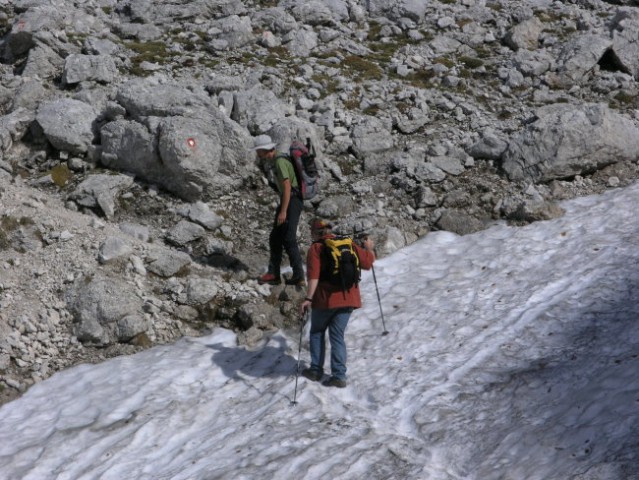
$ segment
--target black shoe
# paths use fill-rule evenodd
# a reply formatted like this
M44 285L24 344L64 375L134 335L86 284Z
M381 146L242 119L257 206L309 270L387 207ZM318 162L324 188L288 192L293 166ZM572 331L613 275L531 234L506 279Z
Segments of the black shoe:
M303 370L302 370L301 374L306 378L313 381L319 381L323 377L323 373L311 368L307 368Z
M323 386L330 387L344 388L348 385L347 384L346 380L337 378L338 377L331 377L328 379L321 383Z
M305 286L305 279L304 277L296 276L292 276L292 277L285 279L285 284L288 285L292 285L301 287Z

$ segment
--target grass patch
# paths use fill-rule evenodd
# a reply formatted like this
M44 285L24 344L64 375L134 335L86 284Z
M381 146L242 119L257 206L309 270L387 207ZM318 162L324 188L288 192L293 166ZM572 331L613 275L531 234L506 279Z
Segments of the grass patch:
M314 74L311 78L314 82L318 83L322 86L323 90L326 94L326 95L330 95L336 92L338 88L339 84L338 80L336 78L326 74Z
M609 103L610 108L636 107L638 102L637 101L637 96L624 91L620 91L615 95Z
M371 41L378 39L379 36L382 28L382 26L379 22L373 21L372 20L369 24L369 29L367 34L367 38L370 42Z
M140 67L143 62L156 63L161 65L165 64L167 60L171 59L175 54L168 51L165 43L161 41L142 42L134 41L124 43L126 47L137 54L131 58L132 65L129 72L137 76L146 76L151 74Z
M351 76L355 77L361 80L381 80L383 77L383 70L375 63L357 55L350 55L345 57L343 65L351 74Z
M439 64L443 65L449 69L453 68L455 66L455 62L450 58L446 57L443 57L439 56L441 57L436 57L433 61L434 64Z
M475 69L481 67L484 63L481 59L472 57L465 56L461 56L459 60L466 68L471 69Z
M363 114L371 116L376 116L379 112L380 108L379 105L371 105L363 110Z
M291 61L291 57L290 52L286 47L282 46L277 46L269 49L269 52L267 56L263 61L263 65L271 67L276 67L283 64L287 64Z
M403 80L413 86L419 88L430 88L434 85L432 81L436 74L431 70L418 70L404 77L403 76Z

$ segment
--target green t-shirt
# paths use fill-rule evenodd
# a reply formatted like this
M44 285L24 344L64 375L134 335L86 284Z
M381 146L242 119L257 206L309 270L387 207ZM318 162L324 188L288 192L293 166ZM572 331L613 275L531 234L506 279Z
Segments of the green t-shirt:
M291 183L291 188L296 188L299 186L298 183L297 178L294 167L291 161L286 157L279 155L275 160L274 169L276 180L276 184L280 195L283 191L283 183L285 179L289 179Z

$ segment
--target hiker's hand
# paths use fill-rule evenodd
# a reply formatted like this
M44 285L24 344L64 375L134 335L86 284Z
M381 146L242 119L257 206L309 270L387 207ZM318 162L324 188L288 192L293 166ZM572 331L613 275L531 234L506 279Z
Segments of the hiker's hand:
M310 300L306 300L306 298L302 303L300 307L300 313L302 313L302 314L309 310L311 307L312 302Z
M286 212L280 212L277 217L277 224L280 225L281 225L286 222Z
M374 243L370 236L364 239L362 243L363 248L369 251L374 251Z

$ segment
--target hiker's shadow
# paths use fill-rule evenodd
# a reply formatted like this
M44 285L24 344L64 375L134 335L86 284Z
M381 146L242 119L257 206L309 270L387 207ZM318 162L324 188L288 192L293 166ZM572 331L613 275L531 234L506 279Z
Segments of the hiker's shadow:
M297 366L297 360L287 352L288 348L286 339L280 335L274 335L264 347L255 350L251 350L241 347L229 347L220 343L207 345L207 347L215 351L212 357L212 362L220 367L225 375L229 378L239 378L243 376L270 378L289 376L295 374Z

